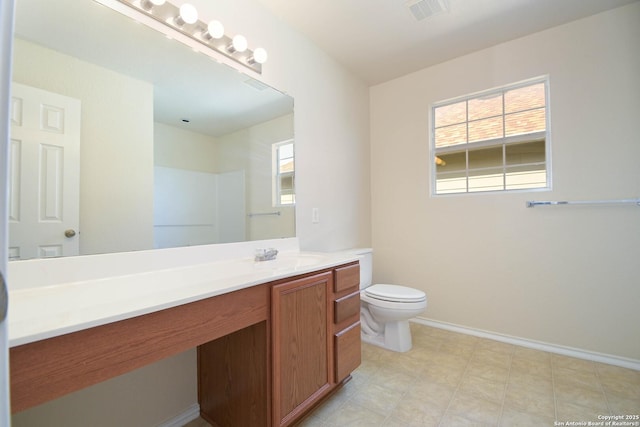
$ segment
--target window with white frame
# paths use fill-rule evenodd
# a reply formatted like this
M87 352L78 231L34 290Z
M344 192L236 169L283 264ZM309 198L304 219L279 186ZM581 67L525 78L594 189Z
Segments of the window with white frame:
M527 81L480 93L434 104L431 119L432 160L435 164L433 194L465 193L491 191L501 191L546 188L550 188L549 169L549 123L548 98L548 80L546 77Z
M277 206L295 205L295 178L294 145L293 140L289 140L283 142L277 143L273 145L273 166L274 176L273 185L274 205Z

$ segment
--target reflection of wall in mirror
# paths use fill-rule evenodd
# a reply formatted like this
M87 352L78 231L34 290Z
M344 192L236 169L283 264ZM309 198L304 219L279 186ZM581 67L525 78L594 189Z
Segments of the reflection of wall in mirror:
M293 113L222 136L213 137L160 123L155 123L155 165L197 172L209 172L223 178L220 182L231 180L235 183L239 181L234 176L242 175L245 198L245 205L236 209L234 221L241 217L245 222L246 240L253 240L295 236L295 208L291 206L276 208L282 215L250 217L246 214L253 212L274 212L271 193L272 160L271 155L273 144L284 140L291 139L293 135ZM229 220L223 221L219 222L220 242L242 240L226 232L230 231ZM226 218L234 217L234 213L226 210Z
M245 207L244 175L242 171L219 174L156 166L154 180L154 234L155 248L165 248L246 241L244 217Z
M245 187L243 170L221 173L217 173L218 148L217 139L211 136L156 122L154 126L155 189L154 198L154 236L156 248L162 248L245 241L246 235L244 219L245 211Z
M77 98L82 101L80 196L80 254L90 254L148 249L153 248L153 230L152 226L153 208L153 88L151 84L128 77L26 41L15 38L13 76L16 82Z
M272 145L293 138L293 114L289 114L218 138L219 142L219 152L222 162L227 169L243 163L247 171L247 213L262 213L279 211L281 215L263 215L247 217L247 231L249 240L259 240L295 236L295 206L274 206L272 191L273 166L272 157ZM242 157L237 154L238 146L245 146L250 155Z
M219 169L217 160L219 156L218 149L217 139L214 137L172 126L167 124L156 122L154 125L154 165L173 168L202 172L217 173Z

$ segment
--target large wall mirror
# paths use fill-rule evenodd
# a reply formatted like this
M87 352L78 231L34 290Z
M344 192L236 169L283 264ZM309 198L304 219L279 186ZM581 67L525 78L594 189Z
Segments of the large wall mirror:
M293 99L239 71L221 63L92 0L17 0L11 112L10 209L10 260L105 253L171 247L256 240L295 236L295 213L293 136Z

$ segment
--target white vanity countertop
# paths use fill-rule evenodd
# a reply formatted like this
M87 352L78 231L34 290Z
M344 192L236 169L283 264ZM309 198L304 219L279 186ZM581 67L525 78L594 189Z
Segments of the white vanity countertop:
M353 252L320 253L316 252L283 252L273 261L256 262L251 258L225 260L175 268L159 269L132 274L44 286L11 290L9 296L8 330L10 347L16 346L146 314L264 283L328 268L359 259Z

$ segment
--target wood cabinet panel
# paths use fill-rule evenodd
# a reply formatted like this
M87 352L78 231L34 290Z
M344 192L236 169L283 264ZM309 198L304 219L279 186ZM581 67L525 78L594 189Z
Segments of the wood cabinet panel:
M334 302L334 323L338 324L342 322L359 314L360 310L360 295L359 290L355 292L338 299Z
M330 333L331 324L329 298L329 293L333 283L333 275L331 271L272 286L272 335L273 379L273 426L287 426L294 422L315 403L331 390L333 375L332 339Z
M360 365L361 361L361 341L360 334L361 332L360 321L341 331L335 335L335 368L336 382L340 382L350 375L350 373Z
M269 367L267 322L261 322L205 344L198 347L198 398L201 416L211 424L220 427L250 426L255 427L268 427L270 409L269 404L268 375Z
M358 262L342 267L336 268L335 270L334 293L340 293L354 287L354 290L359 288L360 276L359 264Z

